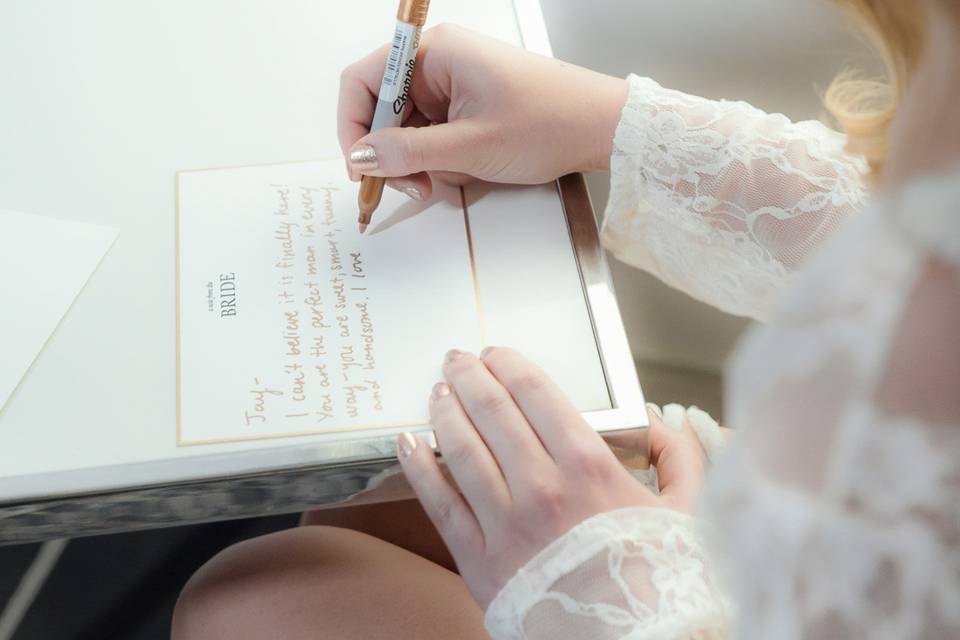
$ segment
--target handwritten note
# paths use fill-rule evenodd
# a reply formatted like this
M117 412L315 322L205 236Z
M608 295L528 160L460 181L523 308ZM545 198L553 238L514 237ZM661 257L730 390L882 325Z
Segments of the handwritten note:
M356 185L345 179L342 161L321 162L180 173L178 180L178 443L187 444L301 435L348 430L394 429L423 424L427 419L426 398L433 383L440 378L439 362L450 347L480 348L483 317L470 246L469 218L463 207L459 189L440 186L432 202L420 203L388 190L367 235L359 235L356 222Z

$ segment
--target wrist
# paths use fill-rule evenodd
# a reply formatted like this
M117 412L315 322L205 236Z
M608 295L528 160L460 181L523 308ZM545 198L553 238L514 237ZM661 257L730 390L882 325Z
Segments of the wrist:
M582 172L604 172L609 171L615 133L629 92L629 84L627 80L598 73L590 104L591 109L587 148L590 150L583 160L583 166L577 169Z

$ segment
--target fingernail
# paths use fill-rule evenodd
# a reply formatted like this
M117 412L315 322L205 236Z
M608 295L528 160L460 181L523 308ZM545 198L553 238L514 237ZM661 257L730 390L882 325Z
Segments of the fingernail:
M418 188L410 186L403 188L403 192L407 195L412 199L420 201L424 198L421 192Z
M457 349L452 349L446 353L444 361L446 365L447 364L451 363L463 357L466 353Z
M662 418L665 425L678 432L683 431L683 424L686 417L686 409L681 405L674 403L663 406Z
M486 357L490 355L493 351L496 348L493 346L488 346L483 349L480 354L481 359Z
M435 400L445 397L450 395L451 389L449 385L443 382L439 382L435 384L432 390L431 397Z
M376 152L372 146L365 144L358 144L350 152L349 157L349 161L353 169L360 172L366 172L377 169L378 163Z
M398 440L397 442L399 457L405 459L409 457L417 447L417 441L415 437L408 432L403 432L398 436Z
M658 405L651 402L647 402L646 406L649 411L657 415L662 420L663 416L662 412Z

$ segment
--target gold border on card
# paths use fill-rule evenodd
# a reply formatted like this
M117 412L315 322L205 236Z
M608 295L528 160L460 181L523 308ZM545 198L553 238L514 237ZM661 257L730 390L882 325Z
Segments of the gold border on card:
M459 188L461 199L461 203L463 212L467 243L473 284L476 309L478 317L481 343L481 347L486 347L488 343L487 341L486 326L481 299L478 275L471 227L470 222L469 212L463 185Z
M429 421L371 424L329 429L314 429L257 435L253 435L197 440L183 440L182 435L182 412L181 307L180 230L180 174L303 164L312 164L331 160L337 158L326 158L317 160L299 161L218 167L177 171L175 177L175 320L176 334L175 338L176 358L176 446L191 446L274 439L362 431L395 429L419 427L429 425ZM486 346L486 328L480 294L476 260L466 198L463 187L459 188L472 281L481 342L481 346Z

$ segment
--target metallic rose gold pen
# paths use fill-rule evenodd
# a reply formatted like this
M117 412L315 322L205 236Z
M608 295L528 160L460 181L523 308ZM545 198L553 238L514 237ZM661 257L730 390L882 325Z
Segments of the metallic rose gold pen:
M426 20L430 0L400 0L394 37L387 61L370 130L374 131L380 128L401 126L404 108L408 99L419 46L421 29ZM358 201L359 211L359 229L361 234L365 232L381 199L386 178L363 175L361 179Z

